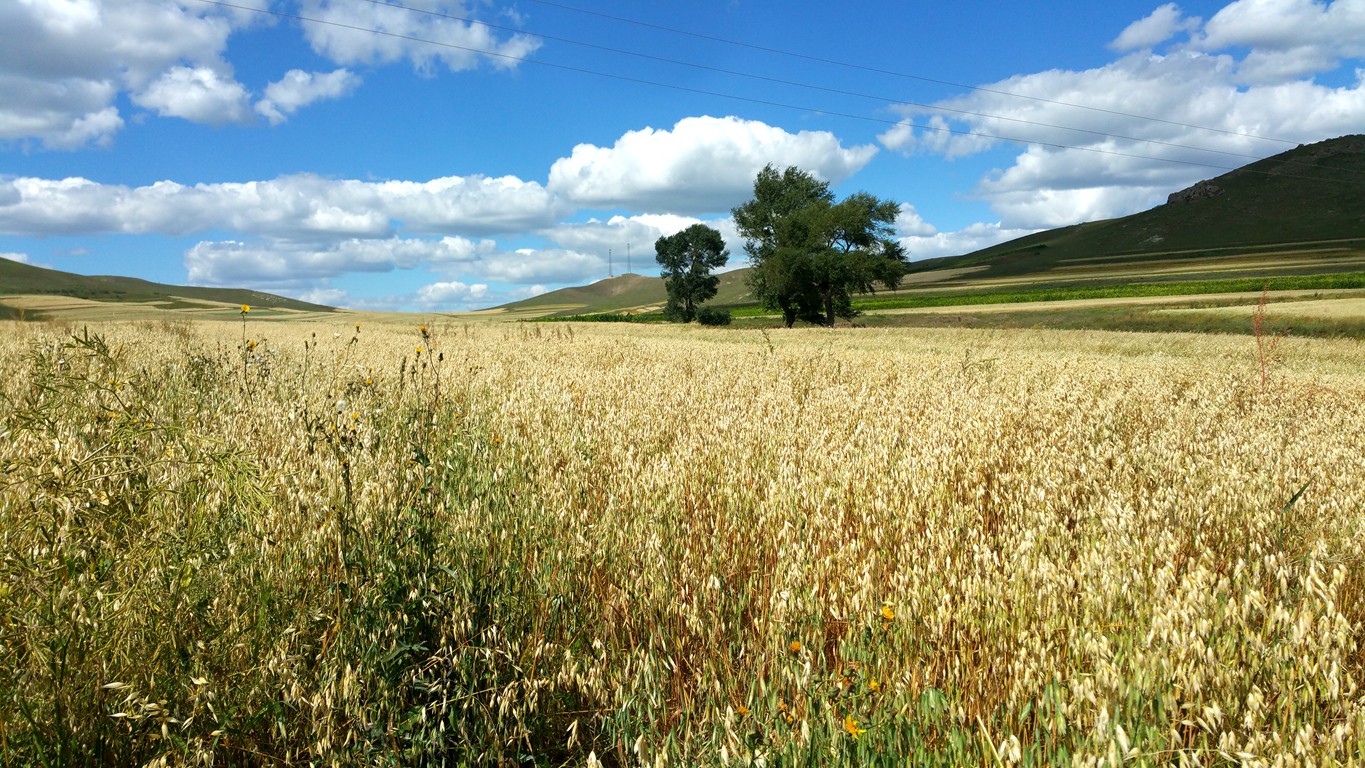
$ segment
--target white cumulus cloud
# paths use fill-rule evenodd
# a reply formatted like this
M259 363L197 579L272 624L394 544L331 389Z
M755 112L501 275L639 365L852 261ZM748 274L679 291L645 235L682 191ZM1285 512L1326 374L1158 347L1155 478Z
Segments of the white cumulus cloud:
M611 271L618 275L630 272L647 275L659 272L655 248L658 238L672 235L698 223L705 224L720 233L730 254L727 264L718 271L724 272L747 265L743 239L730 218L706 220L672 214L639 214L631 216L615 215L604 221L593 218L586 222L560 224L539 233L564 249L597 255L608 260Z
M141 106L154 110L162 116L180 117L195 122L210 124L242 123L250 120L249 95L245 87L230 77L208 67L190 67L179 66L170 69L133 97L134 101Z
M56 150L109 145L130 118L120 112L120 95L154 114L211 124L244 123L254 118L251 89L236 80L227 58L229 38L240 29L269 22L269 17L253 10L281 6L274 0L234 0L233 7L182 0L3 0L0 9L0 142L33 142ZM487 26L451 17L461 13L461 4L427 1L400 6L381 3L302 0L303 14L362 29L304 23L303 33L316 52L339 64L381 65L405 60L427 73L440 63L452 70L468 69L483 61L500 70L511 70L540 46L538 37L499 33ZM283 121L294 111L320 99L344 97L358 82L348 70L308 74L294 69L266 88L254 108L274 124Z
M4 30L0 53L0 140L36 140L47 147L61 149L107 145L125 123L115 100L120 93L134 94L159 113L189 117L207 113L211 122L242 119L232 99L234 83L222 55L231 31L254 22L253 14L198 3L168 3L157 0L24 0L0 3L0 29ZM168 90L179 77L196 90L196 98L177 99ZM220 108L207 109L210 101ZM245 6L262 0L246 0Z
M1275 51L1290 51L1307 47L1315 47L1340 56L1354 57L1365 55L1365 4L1358 0L1336 0L1332 2L1317 0L1236 0L1218 11L1204 27L1199 46L1205 50L1223 50L1238 47L1250 47L1262 52Z
M28 254L15 252L0 252L0 259L3 259L20 263L28 264L30 261Z
M327 306L338 307L345 306L349 300L349 293L345 290L324 285L319 287L300 292L294 293L293 297L306 302Z
M328 73L311 72L295 69L286 73L281 80L271 83L265 88L264 97L256 103L255 110L274 124L282 123L292 114L301 108L320 100L335 99L346 96L360 84L361 78L343 67Z
M489 294L488 285L479 283L470 285L459 281L442 281L420 287L416 293L417 302L425 306L435 308L453 305L466 305L486 299Z
M367 185L383 200L385 209L411 229L428 232L458 232L466 234L492 234L521 231L547 226L568 210L566 205L539 183L522 180L514 176L491 177L479 176L449 176L424 182L406 181L387 181ZM349 182L359 187L364 182Z
M457 236L438 239L402 238L341 240L320 247L291 241L265 240L257 242L229 241L202 241L187 251L184 262L191 283L199 285L298 285L357 272L385 272L422 266L472 262L493 251L495 245L490 241L475 242Z
M867 164L878 151L874 146L844 148L837 137L826 131L803 131L794 134L758 121L704 116L681 119L671 130L642 129L625 133L611 148L580 143L569 157L556 161L550 170L547 188L580 205L592 208L632 207L679 214L721 212L743 202L751 193L754 178L765 165L798 166L837 185Z
M1186 18L1175 3L1168 3L1159 7L1146 17L1134 22L1124 29L1116 39L1109 44L1111 48L1118 51L1127 51L1154 47L1170 39L1179 32L1190 32L1198 29L1202 19L1196 18Z
M580 283L605 277L607 273L606 256L559 249L528 249L498 253L480 260L473 268L481 276L491 281L524 284L563 283Z
M911 260L919 260L960 255L965 254L1034 233L1037 229L1010 229L996 223L977 223L956 231L899 237L899 242L907 251Z
M1224 7L1209 20L1196 42L1200 49L1209 52L1250 48L1237 70L1238 81L1248 84L1270 84L1281 83L1335 69L1343 59L1365 56L1365 3L1360 0L1336 0L1332 3L1313 0L1238 0Z
M363 2L336 2L329 0L304 0L302 15L327 23L304 23L304 33L314 51L341 65L365 65L386 64L407 60L421 72L432 73L438 61L452 71L472 69L483 61L498 69L512 69L539 48L541 40L531 35L513 34L500 37L492 27L462 18L464 6L458 3L432 2L409 3L405 6Z
M381 273L422 268L451 276L404 300L425 306L480 302L490 296L489 282L529 285L581 283L607 276L606 257L561 248L501 250L495 241L448 236L440 238L420 238L346 239L320 244L274 239L203 241L188 249L183 260L191 285L249 286L301 295L338 277L354 273ZM648 255L652 265L652 249Z
M1312 75L1335 71L1343 57L1365 55L1365 0L1337 0L1334 4L1304 0L1237 0L1205 23L1185 17L1175 4L1167 4L1127 28L1111 46L1118 50L1141 49L1102 66L1080 71L1053 70L1018 75L935 105L943 109L900 107L907 120L878 137L885 147L908 154L931 153L957 158L1014 143L1021 145L1011 165L983 177L974 193L1000 215L1001 228L1027 230L1124 215L1158 204L1172 191L1303 143L1358 132L1365 123L1365 79L1357 72L1355 82L1344 85L1321 84ZM1190 38L1164 52L1151 50L1183 31Z
M897 235L902 237L919 236L930 236L936 234L938 229L923 219L913 205L906 203L902 203L894 225Z
M425 234L483 235L548 227L562 210L558 202L539 184L510 177L444 177L426 181L384 181L334 180L311 174L299 174L263 181L186 185L166 180L142 187L102 184L80 177L56 180L25 177L0 179L0 233L22 235L70 235L112 233L185 235L217 230L311 242L321 239L351 237L386 238L400 227Z

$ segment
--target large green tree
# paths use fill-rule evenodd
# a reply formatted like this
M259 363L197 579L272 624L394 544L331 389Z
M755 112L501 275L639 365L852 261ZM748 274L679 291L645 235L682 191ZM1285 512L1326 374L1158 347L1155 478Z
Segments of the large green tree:
M809 263L798 244L805 239L804 221L794 215L819 203L830 204L834 198L826 183L794 167L789 167L780 174L773 165L767 165L757 176L753 186L754 198L731 211L739 233L746 239L745 249L752 268L747 282L754 295L766 308L782 312L787 326L791 327L797 318L810 319L812 307L807 295Z
M781 311L788 328L798 319L832 326L838 317L856 317L851 298L853 293L873 292L878 287L895 288L906 271L906 252L893 237L899 206L861 191L837 203L827 184L793 166L780 173L770 164L756 177L753 199L731 211L738 230L745 238L752 269L748 282L756 297L769 309Z
M722 236L718 231L703 224L695 224L675 234L659 238L656 242L656 259L663 269L661 273L668 296L665 312L666 317L683 322L690 322L695 318L697 306L715 296L718 290L719 279L713 272L727 263L729 255Z

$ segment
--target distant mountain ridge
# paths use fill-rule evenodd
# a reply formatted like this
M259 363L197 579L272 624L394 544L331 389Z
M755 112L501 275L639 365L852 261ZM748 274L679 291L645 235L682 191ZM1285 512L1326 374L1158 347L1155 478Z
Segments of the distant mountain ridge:
M254 307L330 313L334 308L247 289L217 288L166 285L135 278L111 276L88 276L43 268L0 258L0 295L51 295L110 302L141 302L195 300L237 305L244 304Z

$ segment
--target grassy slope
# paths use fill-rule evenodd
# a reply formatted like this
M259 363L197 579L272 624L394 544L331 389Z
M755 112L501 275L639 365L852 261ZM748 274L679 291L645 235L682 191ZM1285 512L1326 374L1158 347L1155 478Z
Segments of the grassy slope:
M637 312L661 307L667 299L662 278L635 274L628 274L602 280L586 286L565 288L496 308L525 317L545 316L549 317L608 312ZM749 290L743 282L747 269L721 273L718 294L710 303L716 305L732 305L750 303Z
M166 285L134 278L107 276L86 276L38 267L0 259L0 295L58 295L109 302L167 302L170 309L187 300L250 305L254 307L308 311L331 311L332 308L251 290Z
M1288 244L1315 243L1322 247L1365 248L1365 136L1353 135L1300 147L1210 180L1224 191L1213 197L1182 203L1169 203L1125 217L1076 225L1031 235L963 256L924 262L919 268L936 269L980 265L990 267L981 277L1040 273L1064 263L1100 263L1165 261L1283 248Z
M996 292L1008 281L1011 289L1068 285L1136 285L1166 281L1359 272L1365 260L1365 136L1348 136L1298 148L1210 180L1224 191L1217 196L1186 203L1167 204L1124 218L1080 224L1040 233L961 256L916 262L913 274L896 296L923 298L945 292ZM194 308L194 301L305 311L332 311L327 307L249 290L170 286L132 278L78 275L0 260L0 296L30 294L67 296L114 303L147 302L159 309ZM627 274L580 287L567 288L494 309L518 317L547 317L656 310L666 298L660 277ZM1180 275L1158 275L1173 265L1195 265L1241 254L1271 261L1275 265L1238 274L1213 271ZM745 280L747 268L721 274L720 291L710 304L725 307L753 305ZM1332 264L1318 254L1343 255L1357 264ZM858 304L885 305L884 295ZM960 269L976 268L965 276Z
M1189 202L1170 203L1127 217L1076 225L1036 234L962 256L918 262L900 291L856 300L863 309L977 303L973 295L1116 286L1146 296L1148 283L1196 286L1206 282L1256 279L1256 286L1297 276L1360 273L1365 265L1365 136L1348 136L1298 148L1212 179L1223 193ZM546 316L637 311L661 304L664 292L658 278L637 278L652 284L649 296L614 289L610 280L581 288L571 288L504 307L509 311ZM715 305L742 307L751 303L742 282L747 269L724 274ZM1307 287L1330 287L1321 279Z

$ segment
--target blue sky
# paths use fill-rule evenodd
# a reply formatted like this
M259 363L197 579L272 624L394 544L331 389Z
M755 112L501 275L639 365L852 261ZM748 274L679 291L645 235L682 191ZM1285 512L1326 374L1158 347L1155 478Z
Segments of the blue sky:
M1365 130L1365 0L1238 0L1232 3L1076 2L1038 6L1009 2L835 4L741 0L622 4L595 0L444 1L298 0L8 0L0 5L0 256L82 274L123 274L167 283L248 287L352 308L433 311L476 309L625 271L654 274L653 241L701 220L725 233L737 268L744 256L727 211L748 198L754 174L766 164L796 165L829 180L840 195L863 190L902 204L898 233L915 259L963 253L1037 230L1144 210L1186 185L1300 144Z

